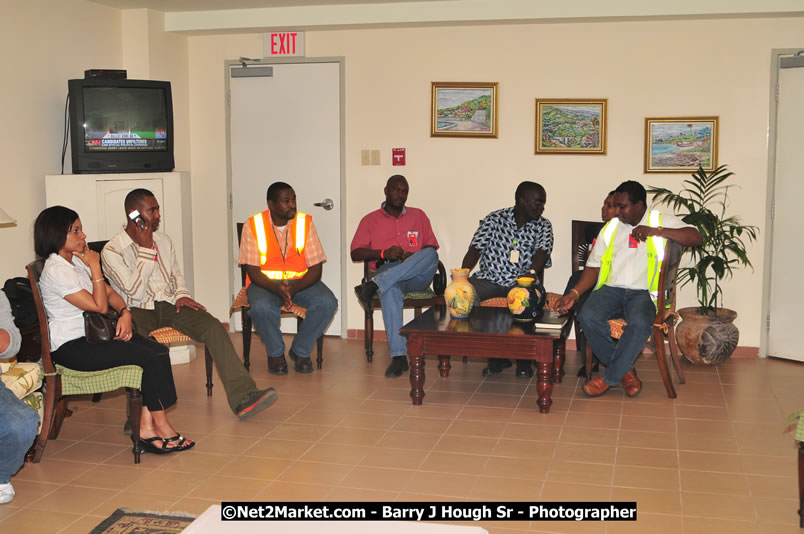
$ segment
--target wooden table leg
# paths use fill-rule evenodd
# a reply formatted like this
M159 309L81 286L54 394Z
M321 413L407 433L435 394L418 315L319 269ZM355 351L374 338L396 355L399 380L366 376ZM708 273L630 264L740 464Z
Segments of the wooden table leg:
M799 442L798 466L799 470L798 474L800 502L799 514L800 518L800 527L804 529L804 442Z
M551 396L553 387L552 376L552 362L537 362L537 372L538 374L537 389L539 396L538 404L540 408L540 412L545 414L549 413L550 407L552 404Z
M423 351L423 342L420 335L412 334L407 337L407 346L410 368L409 380L412 388L410 394L413 405L421 405L425 394L423 388L425 380L425 375Z
M553 346L553 383L561 383L565 373L564 369L565 357L565 341L563 339L554 341Z
M441 377L448 377L451 369L450 359L450 355L439 355L439 372Z

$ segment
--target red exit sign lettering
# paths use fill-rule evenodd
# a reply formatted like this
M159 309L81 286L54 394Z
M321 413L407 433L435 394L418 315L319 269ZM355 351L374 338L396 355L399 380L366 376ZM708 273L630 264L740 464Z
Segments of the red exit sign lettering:
M264 34L264 57L281 57L304 56L304 32L272 32Z

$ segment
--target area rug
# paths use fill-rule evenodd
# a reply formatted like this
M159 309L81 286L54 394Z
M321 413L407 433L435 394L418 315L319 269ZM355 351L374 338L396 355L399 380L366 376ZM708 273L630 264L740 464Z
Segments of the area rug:
M141 512L124 508L120 508L92 530L90 534L166 534L181 533L196 517L182 513L170 513L164 514L148 512Z

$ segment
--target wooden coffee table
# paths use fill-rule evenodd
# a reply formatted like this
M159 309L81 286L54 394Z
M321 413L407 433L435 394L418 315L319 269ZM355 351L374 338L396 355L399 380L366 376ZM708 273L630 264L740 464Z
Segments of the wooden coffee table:
M423 388L425 381L424 354L437 354L439 358L439 372L442 377L447 377L451 368L450 356L492 357L534 360L537 365L539 404L540 412L549 413L553 383L560 383L564 374L565 342L571 326L570 315L560 329L534 329L533 324L515 322L507 308L475 307L467 319L452 319L445 306L435 306L404 326L400 332L407 337L407 348L410 365L411 398L414 405L421 405L425 395Z

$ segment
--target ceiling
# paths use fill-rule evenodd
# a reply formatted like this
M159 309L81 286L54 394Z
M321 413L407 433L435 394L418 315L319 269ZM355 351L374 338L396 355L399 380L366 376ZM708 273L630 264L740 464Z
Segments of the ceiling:
M642 20L676 18L745 17L768 16L803 16L804 2L800 0L677 0L671 2L653 2L642 0L575 0L560 2L545 0L89 0L95 3L123 10L146 9L164 13L165 31L196 33L281 30L319 30L343 28L401 27L423 25L438 25L625 20Z
M120 9L127 9L146 8L164 12L183 12L229 10L268 8L282 8L306 6L372 4L383 4L411 2L430 2L442 0L90 0L96 3Z

